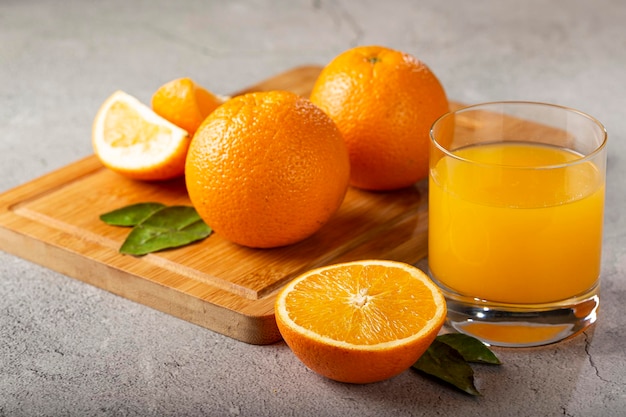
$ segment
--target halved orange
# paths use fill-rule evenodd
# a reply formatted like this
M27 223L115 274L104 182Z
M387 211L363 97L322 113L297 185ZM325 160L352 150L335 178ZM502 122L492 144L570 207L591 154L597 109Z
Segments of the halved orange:
M191 139L188 132L158 115L154 111L134 97L122 91L115 91L101 106L95 118L92 130L92 142L95 153L105 166L129 178L144 180L165 180L184 175L185 160Z
M414 266L400 262L380 260L363 260L332 265L312 270L294 279L279 293L275 305L275 312L278 328L284 340L298 358L310 369L333 380L352 383L370 383L390 378L408 369L425 352L437 335L445 320L447 310L444 297L439 289L426 274Z

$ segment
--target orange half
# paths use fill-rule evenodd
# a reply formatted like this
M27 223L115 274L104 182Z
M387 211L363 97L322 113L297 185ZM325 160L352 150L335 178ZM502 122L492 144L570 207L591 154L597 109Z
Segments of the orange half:
M414 364L435 339L445 320L446 314L445 300L441 292L425 273L413 266L401 262L378 260L364 260L327 266L307 272L290 282L278 295L275 306L275 311L278 328L286 343L306 366L318 373L334 380L352 383L370 383L390 378L404 371Z

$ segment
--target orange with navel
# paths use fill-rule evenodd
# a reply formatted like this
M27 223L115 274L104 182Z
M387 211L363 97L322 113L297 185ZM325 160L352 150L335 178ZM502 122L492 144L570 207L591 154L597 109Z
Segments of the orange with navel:
M344 141L334 122L307 99L286 91L255 92L232 98L212 112L198 129L190 146L185 169L187 189L192 203L204 221L212 227L216 234L243 246L265 248L288 245L302 240L319 230L339 208L347 190L349 175L349 159Z
M351 170L351 186L372 190L389 190L407 187L427 177L428 168L429 129L437 118L449 110L449 104L443 87L433 72L422 62L410 54L380 46L360 46L348 50L335 57L322 71L315 83L310 97L311 101L324 110L336 123L344 137L350 154Z

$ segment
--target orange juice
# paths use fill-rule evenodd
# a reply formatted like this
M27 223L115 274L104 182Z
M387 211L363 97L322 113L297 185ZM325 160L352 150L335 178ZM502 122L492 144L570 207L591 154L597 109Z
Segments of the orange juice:
M581 155L567 150L543 145L504 142L504 143L475 145L452 152L454 156L444 156L432 162L429 189L429 265L434 278L451 292L494 302L517 304L537 304L553 302L584 294L594 287L599 277L601 251L604 196L604 177L592 162L582 159Z

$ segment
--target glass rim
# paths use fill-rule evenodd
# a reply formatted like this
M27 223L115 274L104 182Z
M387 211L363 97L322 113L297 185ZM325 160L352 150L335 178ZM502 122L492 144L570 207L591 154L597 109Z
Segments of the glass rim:
M584 112L571 107L556 104L534 101L511 100L507 101L492 101L463 106L454 110L450 110L439 117L433 122L429 131L429 137L432 144L443 153L447 156L461 162L488 167L503 167L515 169L530 169L534 170L543 169L555 169L562 168L589 161L593 159L606 148L608 140L608 133L604 125L596 118ZM435 138L434 131L437 124L450 116L474 109L494 105L528 105L548 107L561 110L581 116L589 121L598 127L602 135L601 141L592 151L564 163L540 165L511 165L479 162L472 159L459 156L446 148ZM503 143L501 142L484 142L487 143Z

